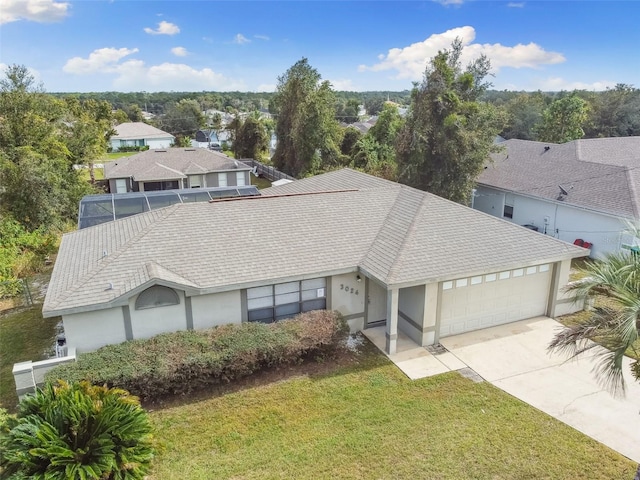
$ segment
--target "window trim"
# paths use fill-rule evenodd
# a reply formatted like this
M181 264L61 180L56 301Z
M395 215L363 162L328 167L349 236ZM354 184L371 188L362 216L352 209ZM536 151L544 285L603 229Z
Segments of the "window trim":
M313 310L317 310L319 308L308 308L309 305L315 305L319 302L324 305L322 309L326 309L327 305L327 286L330 280L325 277L318 277L315 279L308 279L261 286L252 288L246 290L247 322L253 322L272 323L283 319L290 318L298 314ZM303 283L312 280L319 280L324 279L324 286L315 288L309 288L303 289ZM269 299L271 300L269 305L265 304L259 307L253 309L249 308L249 301L259 299ZM284 303L277 303L278 297L289 296L297 292L297 301L292 301ZM315 290L323 295L303 300L303 292ZM265 292L259 296L252 297L249 291L257 289L266 289L270 289L270 293ZM298 312L277 315L278 310L289 310L292 308ZM291 291L284 285L297 284L297 291ZM285 291L281 292L277 292L277 286L284 286ZM260 318L252 319L252 314ZM271 315L263 315L270 311ZM296 304L297 308L292 307Z
M152 285L138 294L135 303L135 310L141 310L176 305L180 305L180 297L174 289L161 285ZM159 291L169 295L170 299L166 300L161 303L143 304L145 297L150 297L153 291Z

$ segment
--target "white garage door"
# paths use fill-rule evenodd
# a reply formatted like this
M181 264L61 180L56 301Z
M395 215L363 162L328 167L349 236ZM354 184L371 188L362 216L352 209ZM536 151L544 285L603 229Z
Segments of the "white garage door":
M516 321L546 314L551 278L551 265L545 264L535 266L443 282L440 337L448 336Z

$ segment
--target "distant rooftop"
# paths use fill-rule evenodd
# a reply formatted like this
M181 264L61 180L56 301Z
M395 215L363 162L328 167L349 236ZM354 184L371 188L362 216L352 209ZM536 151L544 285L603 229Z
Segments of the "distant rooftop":
M117 125L114 129L116 131L116 135L111 136L111 139L116 139L127 140L147 138L168 138L166 137L175 138L171 134L143 122L130 122Z

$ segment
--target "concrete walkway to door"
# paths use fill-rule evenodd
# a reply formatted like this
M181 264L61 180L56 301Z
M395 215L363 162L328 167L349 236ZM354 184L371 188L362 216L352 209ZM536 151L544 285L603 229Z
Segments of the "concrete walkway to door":
M441 339L441 344L453 355L489 382L512 395L558 419L635 461L640 463L640 385L632 377L629 369L630 359L625 359L624 372L627 383L627 390L625 398L614 398L597 384L593 374L593 353L576 360L567 361L566 357L548 354L546 348L560 324L554 320L544 317L532 319L476 331Z

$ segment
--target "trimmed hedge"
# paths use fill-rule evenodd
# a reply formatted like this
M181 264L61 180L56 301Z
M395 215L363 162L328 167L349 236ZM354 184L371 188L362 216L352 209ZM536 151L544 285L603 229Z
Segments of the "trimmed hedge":
M280 321L272 324L248 323L225 325L202 331L183 331L159 335L150 339L130 341L115 345L108 345L96 351L80 355L75 363L60 365L46 374L45 381L51 383L60 379L70 382L86 380L94 384L103 384L124 389L141 398L147 400L161 396L189 392L205 386L239 379L262 369L278 365L295 363L309 357L331 354L338 349L348 334L347 324L337 312L319 310L301 314L292 319Z

